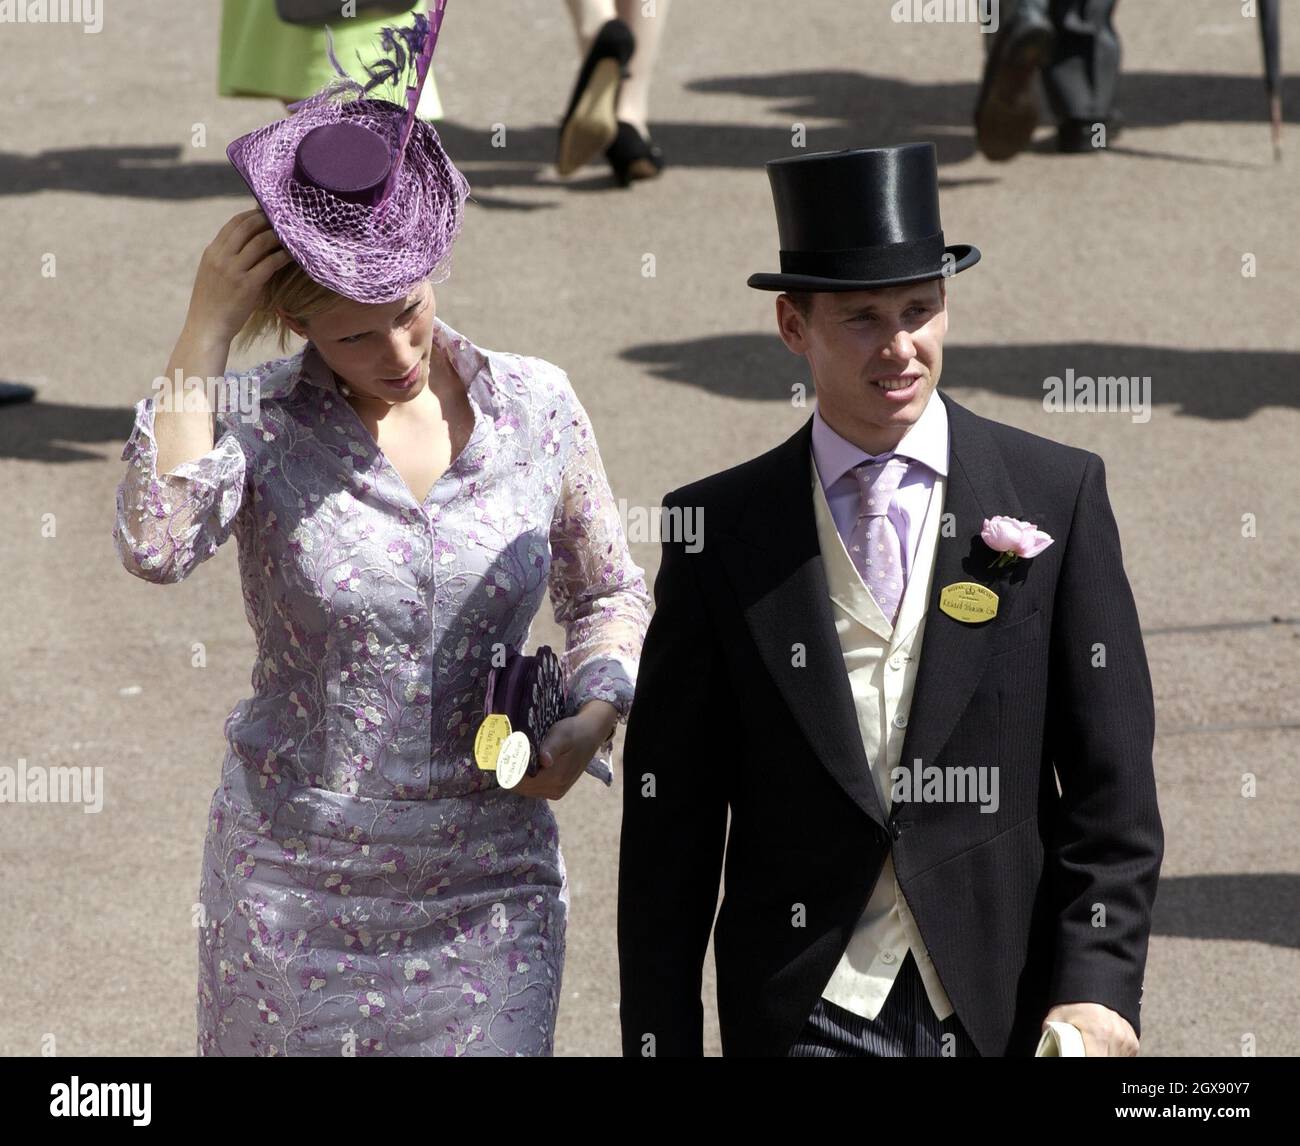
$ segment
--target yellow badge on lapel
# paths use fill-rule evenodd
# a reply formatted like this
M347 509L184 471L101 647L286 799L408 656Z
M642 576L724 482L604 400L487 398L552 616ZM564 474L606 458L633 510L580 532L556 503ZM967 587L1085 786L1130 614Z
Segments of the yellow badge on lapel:
M974 623L985 621L997 615L998 596L983 585L972 582L959 582L946 586L941 590L939 606L942 612L961 622Z

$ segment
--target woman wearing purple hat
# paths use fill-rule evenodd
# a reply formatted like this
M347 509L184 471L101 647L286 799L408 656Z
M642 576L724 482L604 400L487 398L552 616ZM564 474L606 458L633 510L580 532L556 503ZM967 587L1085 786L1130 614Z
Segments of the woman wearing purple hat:
M222 778L211 804L201 879L197 1048L201 1055L549 1055L564 963L568 886L551 805L586 771L610 784L612 731L630 707L649 602L642 570L633 564L588 418L563 371L543 360L478 348L436 316L433 283L442 280L468 188L430 126L413 115L443 12L386 36L395 70L417 69L406 109L366 97L366 88L344 79L301 105L294 115L233 142L228 153L260 204L229 221L202 255L186 325L166 372L214 378L216 395L167 403L168 389L137 404L113 537L126 568L151 582L178 582L235 533L246 610L258 644L251 693L228 716ZM563 717L531 748L542 767L511 789L482 751L487 675L526 645L532 620L547 592L565 632ZM309 339L300 353L222 377L235 335L255 336L275 324Z

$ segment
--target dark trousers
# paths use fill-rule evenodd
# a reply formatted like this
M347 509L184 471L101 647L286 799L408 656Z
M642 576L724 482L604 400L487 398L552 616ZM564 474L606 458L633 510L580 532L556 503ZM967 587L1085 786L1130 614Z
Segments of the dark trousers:
M868 1020L822 998L818 1000L803 1029L788 1052L790 1057L980 1057L977 1050L954 1013L941 1022L935 1015L910 949L882 1009L874 1020Z
M1092 123L1109 120L1113 107L1120 67L1120 43L1112 22L1113 13L1118 0L1013 0L1002 0L999 12L1000 28L1009 27L1023 9L1033 9L1049 19L1056 32L1056 45L1051 61L1043 67L1041 75L1049 104L1058 123L1070 119ZM986 51L994 36L984 35Z

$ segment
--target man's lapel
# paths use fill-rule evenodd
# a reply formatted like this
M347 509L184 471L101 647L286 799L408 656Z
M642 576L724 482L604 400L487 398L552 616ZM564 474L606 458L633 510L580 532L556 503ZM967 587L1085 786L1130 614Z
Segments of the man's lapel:
M736 588L738 603L763 661L813 750L842 788L871 819L883 826L886 816L867 761L834 618L809 491L812 478L811 416L797 432L767 455L767 462L756 470L744 510L729 532L712 531L725 567ZM976 416L941 392L949 419L950 459L943 519L952 526L940 530L920 663L901 759L906 768L916 756L931 764L946 742L983 673L988 654L988 629L998 624L1010 602L1004 596L994 621L973 625L957 621L937 608L942 587L968 579L1003 589L987 572L992 555L979 538L983 518L999 514L1021 517L1020 502L993 441Z
M792 437L769 453L767 464L758 468L743 512L730 533L711 532L737 592L737 598L762 660L814 751L842 788L868 816L883 827L886 814L871 777L835 624L816 528L810 486L812 467L810 450L812 417Z

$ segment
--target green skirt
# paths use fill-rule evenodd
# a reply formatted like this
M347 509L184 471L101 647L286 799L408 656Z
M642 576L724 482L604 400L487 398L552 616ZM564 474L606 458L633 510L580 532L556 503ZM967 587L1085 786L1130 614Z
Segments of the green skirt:
M316 93L338 75L328 60L325 27L289 24L278 19L274 0L223 0L219 68L219 92L220 96L270 98L296 102ZM378 37L382 27L409 23L415 11L427 11L427 0L421 0L418 9L396 15L362 13L330 25L336 56L349 75L363 83L367 77L363 63L371 63L383 54ZM441 119L443 112L431 68L416 111L420 119ZM386 84L374 89L374 96L405 104L405 92L399 84ZM402 8L401 0L396 0L394 8Z

